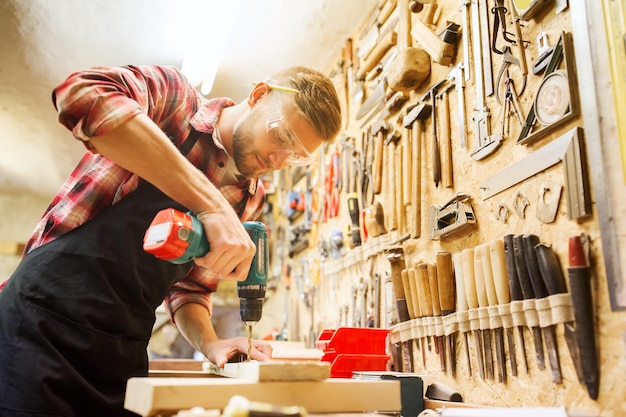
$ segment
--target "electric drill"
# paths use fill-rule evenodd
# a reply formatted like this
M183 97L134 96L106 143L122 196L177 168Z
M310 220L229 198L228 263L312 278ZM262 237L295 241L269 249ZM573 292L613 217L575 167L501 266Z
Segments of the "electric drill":
M196 257L204 256L210 249L202 224L198 218L190 212L184 213L171 207L160 211L155 217L146 232L144 238L144 250L160 259L179 264L190 262ZM248 326L249 334L249 344L248 361L250 359L252 324L261 320L263 303L266 291L269 259L268 234L266 226L262 222L251 221L242 223L256 247L256 252L246 280L238 282L238 296L240 300L240 315L243 322Z

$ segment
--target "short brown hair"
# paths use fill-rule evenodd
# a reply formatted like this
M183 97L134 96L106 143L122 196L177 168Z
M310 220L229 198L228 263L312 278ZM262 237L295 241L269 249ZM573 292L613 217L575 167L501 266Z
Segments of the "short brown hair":
M301 93L295 94L295 103L299 111L313 126L321 138L326 142L333 141L341 129L341 111L339 99L335 88L331 80L319 71L311 68L300 66L293 66L280 71L269 77L272 81L279 85L296 89Z

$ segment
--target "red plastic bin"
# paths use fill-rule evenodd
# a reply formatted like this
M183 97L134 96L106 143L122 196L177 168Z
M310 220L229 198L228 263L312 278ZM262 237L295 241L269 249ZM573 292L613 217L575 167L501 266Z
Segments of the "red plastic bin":
M388 329L360 328L351 328L344 327L336 329L328 329L322 331L316 342L316 348L325 351L321 361L331 362L330 376L334 378L351 378L354 371L383 371L387 369L387 364L390 357L386 353Z
M316 347L326 353L336 352L337 353L349 353L386 354L386 340L389 333L389 329L369 328L361 328L341 327L336 329L327 329L322 331L316 342Z

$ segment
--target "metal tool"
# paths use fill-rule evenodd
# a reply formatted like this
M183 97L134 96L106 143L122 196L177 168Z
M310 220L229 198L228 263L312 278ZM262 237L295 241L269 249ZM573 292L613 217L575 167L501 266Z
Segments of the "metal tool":
M427 264L428 282L430 294L430 298L432 305L432 317L442 317L442 311L439 293L438 282L438 270L436 264ZM446 355L446 345L445 336L434 336L436 352L439 356L441 372L447 372Z
M535 298L540 299L547 297L549 294L541 272L535 247L540 244L539 237L533 234L524 234L522 238L524 246L526 264L533 289L534 290ZM555 327L554 324L541 328L546 345L547 352L552 375L553 382L560 384L562 380Z
M516 265L516 261L513 244L513 234L506 234L503 239L503 246L506 262L507 276L509 284L510 298L511 300L516 301L523 300L524 298L517 272ZM519 338L522 354L524 369L528 375L528 362L526 354L524 334L523 326L518 326Z
M479 307L484 308L489 306L490 291L487 289L493 287L493 282L489 277L485 279L485 272L490 270L490 265L488 259L485 259L484 245L481 245L474 248L474 273L476 292ZM489 328L482 328L483 343L483 347L485 362L485 375L488 380L494 380L493 358L492 347L492 330ZM493 289L494 294L492 298L495 298L495 289Z
M436 240L447 237L452 234L460 231L476 223L475 215L472 207L468 201L471 197L466 194L459 193L450 200L441 206L432 205L429 209L429 239Z
M588 243L588 235L569 237L568 254L568 266L567 271L573 308L579 352L582 360L582 370L589 397L594 400L598 398L599 384L599 372L594 321L594 310L591 283L591 272L584 247L584 242Z
M475 275L474 254L474 248L466 248L461 251L464 286L466 298L469 309L475 309L479 307L477 295ZM476 354L477 354L478 362L479 374L482 379L485 379L485 364L482 331L480 328L475 328L473 332Z
M491 68L489 41L486 37L481 35L483 33L482 29L489 27L484 20L488 20L486 0L476 0L472 2L472 31L474 56L475 76L476 105L477 111L474 118L476 126L476 136L477 140L476 147L471 151L471 155L474 160L481 160L492 154L500 145L502 140L502 136L498 134L491 134L490 111L485 102L485 98L493 92L493 82ZM488 33L486 29L484 33Z
M560 264L552 247L544 244L537 244L535 249L542 277L550 295L566 293L565 282ZM577 339L576 331L574 322L564 322L564 334L569 351L580 383L584 385L585 383Z
M158 258L174 263L185 263L190 262L196 257L204 256L210 249L208 241L201 222L190 212L184 213L171 207L160 211L155 217L145 233L143 246L145 251L152 254ZM248 360L251 359L252 325L261 319L267 284L269 261L269 255L268 234L266 226L260 222L244 222L243 225L256 247L256 252L246 279L237 283L240 302L240 316L242 320L248 327Z
M564 162L565 187L568 205L567 213L570 220L585 216L590 214L590 203L588 183L583 155L582 130L576 127L535 151L519 161L509 166L480 184L483 193L482 197L485 200L514 185L562 161Z
M471 59L470 38L470 32L469 19L471 0L459 0L460 4L459 4L461 12L461 28L463 55L463 61L458 65L464 69L464 80L469 81L471 77L470 64Z
M454 268L452 260L452 254L448 252L440 252L436 254L437 277L438 281L439 299L442 316L447 316L455 311L455 290ZM452 376L456 376L456 352L455 333L449 335L444 337L444 341L448 344L443 348L447 354L448 368Z
M498 239L491 241L488 246L489 251L497 301L497 305L505 305L509 304L511 300L508 280L507 276L506 261L504 249L504 244L502 240ZM517 376L517 363L513 332L512 326L505 329L507 338L511 371L512 375ZM503 347L497 344L496 348L501 350L497 352L498 357L501 362L502 366L499 370L499 382L506 382L506 372L505 357ZM496 336L498 344L502 337L502 329L496 329Z
M454 270L454 275L456 292L457 310L459 312L467 311L469 307L468 305L465 288L465 281L463 276L464 272L463 269L462 256L461 252L457 252L452 255L452 259ZM468 375L472 377L472 371L468 333L470 332L463 332L467 365L468 367Z
M432 105L432 113L431 111L432 120L431 155L432 161L432 175L436 188L441 180L441 162L440 149L437 131L437 113L436 109L437 93L439 89L446 81L446 79L444 79L429 87L428 91L422 99L422 101L430 98Z
M421 236L421 183L422 159L421 154L423 126L423 120L429 117L433 107L425 103L421 103L412 108L403 119L403 123L404 127L411 130L411 175L412 179L411 184L411 201L412 219L410 227L411 235L415 240Z
M527 267L524 242L521 235L516 235L512 237L513 251L515 259L515 266L521 289L524 299L532 299L536 298ZM539 326L533 326L531 329L533 337L536 355L537 365L540 370L545 369L545 360L543 346L543 338L541 330Z
M458 117L457 117L461 148L465 148L467 143L466 114L465 106L464 87L465 87L464 74L468 74L468 67L465 63L461 63L455 66L448 76L448 80L454 79L455 90L457 95L457 105Z

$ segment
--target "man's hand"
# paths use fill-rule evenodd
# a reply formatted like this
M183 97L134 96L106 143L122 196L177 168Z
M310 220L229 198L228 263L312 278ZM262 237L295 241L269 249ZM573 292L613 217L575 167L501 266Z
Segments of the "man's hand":
M206 255L194 260L197 264L206 268L215 274L215 279L242 281L246 279L256 252L256 247L241 222L229 205L226 210L219 212L207 211L197 214L198 219L202 222L209 243L210 249Z
M202 347L202 352L207 359L221 368L232 358L241 353L248 355L248 339L244 337L238 337L230 339L224 339L206 343ZM251 359L264 362L270 360L272 355L272 347L268 343L258 340L252 340Z

